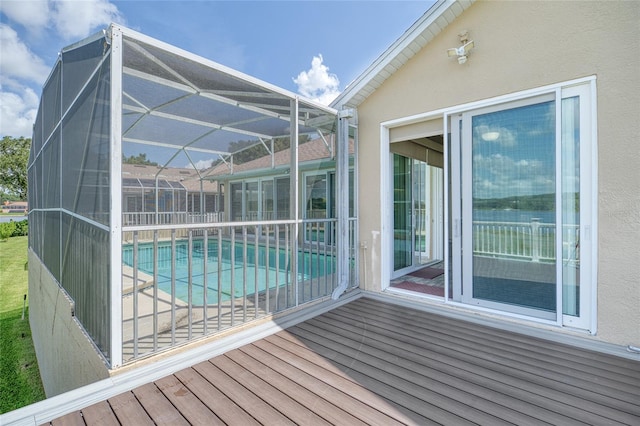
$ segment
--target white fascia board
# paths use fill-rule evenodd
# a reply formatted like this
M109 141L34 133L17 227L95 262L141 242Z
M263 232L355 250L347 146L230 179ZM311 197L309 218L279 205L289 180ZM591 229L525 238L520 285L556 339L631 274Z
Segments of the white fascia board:
M337 114L336 109L330 107L309 99L305 98L274 85L263 81L198 55L130 29L116 24L111 24L112 27L118 27L124 36L131 38L156 47L160 48L189 60L199 63L225 73L231 76L283 96L291 100L296 98L305 103L313 106L316 108L332 114Z
M351 83L347 87L329 106L337 108L344 105L356 106L365 99L360 100L360 92L371 83L373 79L395 61L397 65L402 66L405 62L396 60L402 55L409 56L404 51L421 38L424 44L430 42L422 34L429 32L432 38L444 28L443 23L449 24L453 19L438 20L450 9L453 16L457 16L472 4L474 0L459 1L455 0L439 0L379 57L375 60L373 64ZM416 50L414 45L411 51Z

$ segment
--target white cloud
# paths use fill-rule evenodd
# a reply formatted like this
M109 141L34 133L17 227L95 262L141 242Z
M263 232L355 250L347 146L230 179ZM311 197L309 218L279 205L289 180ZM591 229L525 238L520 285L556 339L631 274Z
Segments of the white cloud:
M44 0L40 1L2 0L0 4L0 10L9 24L0 23L0 136L31 136L38 105L38 97L35 92L40 89L50 72L52 64L48 64L23 41L24 37L40 44L50 44L55 41L55 48L60 49L66 42L79 40L114 22L123 23L123 18L115 5L106 0ZM26 36L24 29L30 34Z
M91 34L97 28L101 26L106 27L109 23L114 22L122 23L123 18L115 5L106 0L65 0L61 1L51 2L53 11L52 16L53 25L64 39L77 39L85 37Z
M298 86L298 92L304 96L326 105L330 103L340 94L338 77L334 74L329 72L329 68L323 64L323 58L321 54L313 57L310 70L299 72L298 77L293 79L294 83Z
M207 160L200 160L195 163L195 165L192 163L187 164L184 168L202 170L207 169L211 167L214 161L213 159L209 159Z
M0 91L0 136L27 137L31 137L32 133L38 106L38 96L33 90L27 87L22 87L22 90L17 93L6 91L1 86Z
M122 23L123 18L115 5L106 0L31 0L27 1L21 0L3 0L0 4L0 10L12 21L20 25L33 34L40 34L46 30L55 30L58 36L68 41L84 38L100 27L105 27L112 22Z
M49 1L35 1L13 0L3 0L0 4L0 10L10 19L18 23L31 32L38 33L42 31L47 26L49 19Z
M2 55L0 55L0 67L2 78L15 78L32 82L42 84L48 75L50 70L43 60L32 52L20 39L16 31L7 25L0 23L0 45L2 48Z
M554 192L555 188L552 171L546 163L537 159L522 159L516 160L509 156L497 153L485 156L478 154L473 157L474 178L473 185L474 197L487 198L500 198L515 195L528 195Z
M494 143L504 147L513 147L517 146L517 134L510 129L505 127L491 127L484 125L475 126L474 129L476 142L490 143Z

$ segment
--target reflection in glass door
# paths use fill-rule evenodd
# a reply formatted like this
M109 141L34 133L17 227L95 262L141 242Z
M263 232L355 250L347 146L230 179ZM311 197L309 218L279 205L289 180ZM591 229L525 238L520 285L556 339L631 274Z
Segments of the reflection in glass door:
M411 174L411 159L397 154L393 154L393 214L394 248L393 246L394 272L411 266L413 259L413 232Z

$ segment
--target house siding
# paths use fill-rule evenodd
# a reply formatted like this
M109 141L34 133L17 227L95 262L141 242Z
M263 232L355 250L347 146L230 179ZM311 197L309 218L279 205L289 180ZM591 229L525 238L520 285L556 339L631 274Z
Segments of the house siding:
M637 136L640 132L640 57L634 53L640 51L640 37L637 31L640 20L640 3L634 2L481 2L474 4L388 79L358 107L360 149L359 153L360 181L359 194L367 208L360 208L360 241L370 247L360 265L367 269L365 289L379 292L383 286L382 262L386 262L380 242L383 218L383 194L373 182L380 177L380 124L386 121L415 115L511 93L594 75L597 79L598 215L597 339L620 345L640 345L640 298L639 277L640 203ZM446 54L447 49L459 45L458 33L466 29L475 45L466 64L460 65Z

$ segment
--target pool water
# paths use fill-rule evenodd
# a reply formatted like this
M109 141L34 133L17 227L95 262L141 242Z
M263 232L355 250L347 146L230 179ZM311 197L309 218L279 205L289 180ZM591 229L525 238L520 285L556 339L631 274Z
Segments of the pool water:
M229 300L232 294L236 297L247 297L258 292L287 286L290 282L290 257L284 248L269 247L267 257L267 248L263 245L247 244L246 251L243 242L236 242L234 246L234 258L232 264L232 243L223 239L221 246L221 260L218 255L219 251L218 240L212 237L207 243L206 282L207 287L206 300L208 304L216 304L219 294L222 301ZM330 254L320 254L298 251L298 281L320 278L335 272L336 265L334 256ZM192 269L191 304L200 305L205 302L204 282L205 272L204 245L202 240L193 240L192 245ZM175 297L185 302L189 302L189 285L188 240L176 241L175 276ZM170 242L158 243L158 288L171 295L172 269L172 248ZM138 270L153 276L153 243L139 243L138 248ZM133 266L133 245L123 246L123 262L129 266ZM246 269L243 265L246 254Z

